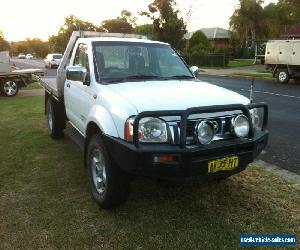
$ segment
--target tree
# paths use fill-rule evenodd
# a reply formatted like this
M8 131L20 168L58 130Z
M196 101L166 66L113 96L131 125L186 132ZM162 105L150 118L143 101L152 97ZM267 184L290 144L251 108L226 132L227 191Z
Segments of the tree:
M99 31L99 28L93 24L89 22L81 20L77 17L73 15L72 15L65 17L64 23L60 28L57 35L50 36L48 40L49 41L52 52L58 52L63 53L65 49L73 31L80 31L78 30L85 31Z
M262 6L263 0L240 0L239 7L235 10L233 14L230 18L230 27L236 37L243 43L245 42L247 47L249 36L251 41L251 47L255 47L256 40L260 35L263 36L260 32L264 26L264 21L263 10Z
M298 0L279 0L277 4L278 7L281 8L285 9L287 19L288 19L290 24L298 24L300 21L300 1Z
M264 20L265 24L264 31L267 38L278 38L286 32L289 27L300 23L300 0L279 0L277 4L273 3L268 4L263 10Z
M12 53L16 55L16 54L25 53L30 53L34 55L35 57L44 58L49 52L49 43L47 42L45 42L38 38L28 39L30 38L28 38L26 39L27 40L14 42L11 48Z
M101 27L105 32L116 33L132 33L133 29L133 27L127 22L121 19L117 18L116 19L112 19L106 20L102 22Z
M283 31L285 25L289 25L292 23L289 19L289 11L286 5L271 3L265 7L263 11L265 23L265 29L266 37L269 38L275 38L280 37Z
M0 51L5 51L10 50L10 44L5 40L3 32L0 30Z
M130 11L126 10L122 10L121 13L121 17L119 18L122 18L126 20L127 22L127 23L131 24L132 27L136 26L136 22L137 18L134 16L133 15Z
M136 34L147 36L150 39L155 40L159 39L156 36L155 32L154 34L154 28L153 24L146 24L142 25L139 25L135 27L133 32Z
M207 38L204 33L200 30L199 30L195 32L194 32L188 43L188 51L191 52L198 51L209 48L209 42Z
M185 44L183 37L187 32L186 28L186 24L183 19L184 18L179 17L179 11L176 7L176 2L173 0L153 0L155 1L148 6L148 12L141 12L141 15L144 15L150 18L153 22L154 32L157 36L160 41L166 42L170 44L177 49L183 48Z
M104 20L101 24L100 28L106 32L117 33L132 33L133 31L133 26L134 28L136 22L136 18L130 12L126 10L123 10L120 16L114 19Z

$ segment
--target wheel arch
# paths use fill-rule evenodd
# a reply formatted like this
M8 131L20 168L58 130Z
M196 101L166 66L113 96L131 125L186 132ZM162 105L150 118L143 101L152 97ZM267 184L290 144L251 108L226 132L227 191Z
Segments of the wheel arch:
M95 122L94 121L90 121L87 125L85 136L84 147L84 165L86 169L87 167L87 152L90 139L93 135L98 134L98 133L103 134L103 132L99 125Z

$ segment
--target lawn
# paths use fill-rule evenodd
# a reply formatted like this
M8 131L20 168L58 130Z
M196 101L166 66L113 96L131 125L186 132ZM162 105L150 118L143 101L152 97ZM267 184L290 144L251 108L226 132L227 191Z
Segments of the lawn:
M204 67L202 66L199 68L204 69L220 69L233 68L249 66L253 66L253 64L254 60L248 59L233 59L235 60L230 60L227 66L228 67L213 67L215 66L208 67Z
M288 182L264 169L253 166L246 171L225 181L203 184L193 182L181 187L166 189L159 186L154 181L142 179L131 184L131 194L127 203L111 211L100 210L91 197L87 175L82 163L83 157L78 147L66 138L60 141L53 141L47 134L45 119L43 115L43 97L24 97L22 98L0 98L0 249L139 249L235 249L239 247L239 237L241 233L296 233L300 238L300 188L295 184Z
M250 59L237 59L229 61L228 68L234 68L239 67L252 66L254 61L252 58L252 60Z
M34 82L34 83L29 84L24 88L22 89L25 90L30 90L37 89L41 89L42 87L38 82Z
M234 76L250 77L266 78L271 78L273 77L272 73L268 72L252 72L246 73L242 72L239 72L231 74Z

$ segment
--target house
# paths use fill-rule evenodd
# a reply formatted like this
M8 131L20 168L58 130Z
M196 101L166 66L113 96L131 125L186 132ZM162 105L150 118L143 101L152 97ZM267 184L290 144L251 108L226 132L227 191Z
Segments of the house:
M288 28L286 28L286 30L281 36L282 38L291 39L299 39L300 37L300 24L296 25L295 25Z
M216 27L212 28L205 28L199 29L203 32L210 42L210 43L212 46L221 47L229 47L230 33L230 31L222 28ZM183 37L187 40L191 38L194 32L189 32Z

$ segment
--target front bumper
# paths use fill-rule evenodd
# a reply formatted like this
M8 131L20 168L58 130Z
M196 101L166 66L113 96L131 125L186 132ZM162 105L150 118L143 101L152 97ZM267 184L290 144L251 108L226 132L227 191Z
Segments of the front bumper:
M237 173L245 169L248 164L252 162L261 152L266 147L268 140L268 131L257 133L255 137L249 140L234 140L230 142L226 141L218 142L218 146L212 145L201 148L191 148L182 149L178 146L168 145L150 145L137 148L132 144L119 139L107 136L104 136L104 141L107 147L113 160L126 172L140 176L144 176L167 179L181 179L193 176L198 176L207 180L230 175ZM208 173L208 161L222 158L230 156L239 156L239 166L235 170L227 171L222 171L214 173ZM174 156L174 161L170 163L154 163L154 156L167 155L165 154Z
M206 180L224 177L237 173L245 169L247 165L253 161L261 152L266 147L268 140L268 130L266 129L268 116L268 107L264 104L254 104L247 107L242 105L235 105L219 106L203 108L194 108L189 110L168 112L161 111L157 112L143 112L136 117L134 124L133 144L123 140L108 136L104 136L104 142L109 150L110 155L114 162L127 172L135 175L152 177L166 179L181 179L194 176L198 176ZM204 113L234 110L240 110L251 120L249 109L254 108L264 108L264 115L262 129L258 131L253 129L252 124L248 138L242 139L238 138L213 142L209 145L187 146L185 142L186 121L189 115L195 113ZM159 117L170 113L173 115L181 115L180 138L180 145L162 144L143 144L138 142L137 135L137 125L139 120L144 117L151 116ZM208 173L208 165L210 161L231 156L235 156L239 157L239 164L236 169L228 171L219 171L215 173ZM166 163L157 163L153 158L163 155L172 155L173 161Z

